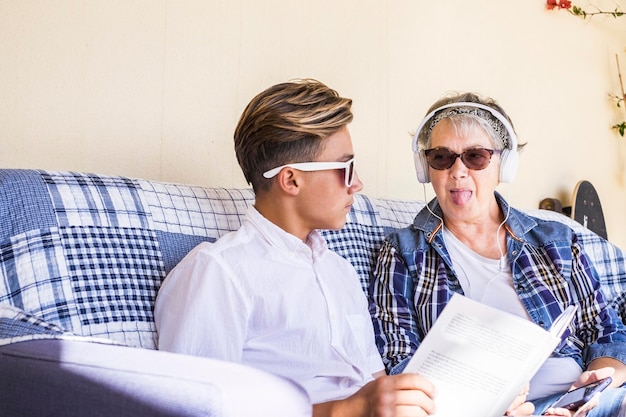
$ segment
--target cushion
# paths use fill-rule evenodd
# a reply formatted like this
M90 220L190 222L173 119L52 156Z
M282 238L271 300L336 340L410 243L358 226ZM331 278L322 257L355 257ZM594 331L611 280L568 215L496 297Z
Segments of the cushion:
M153 315L154 301L162 280L187 252L202 241L212 241L238 227L248 205L253 201L252 190L207 188L86 173L3 169L0 173L0 304L9 304L79 335L110 338L124 344L152 349L156 348L156 331Z
M0 346L0 391L2 395L2 416L127 417L230 417L249 416L272 417L310 417L311 404L305 391L293 382L265 372L238 364L166 352L74 339L38 339Z

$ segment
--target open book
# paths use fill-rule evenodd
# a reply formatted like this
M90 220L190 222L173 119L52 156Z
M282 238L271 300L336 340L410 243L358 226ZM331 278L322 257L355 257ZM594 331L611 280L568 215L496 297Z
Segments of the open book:
M560 342L562 335L571 322L577 307L572 305L565 310L548 331L525 319L474 301L459 294L455 294L420 345L403 372L419 373L434 383L437 393L435 400L438 417L502 417L509 406Z

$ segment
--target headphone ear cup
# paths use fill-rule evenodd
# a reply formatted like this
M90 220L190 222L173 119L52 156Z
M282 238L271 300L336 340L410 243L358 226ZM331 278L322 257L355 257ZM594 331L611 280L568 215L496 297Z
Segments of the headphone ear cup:
M420 183L428 183L430 182L427 159L423 150L418 151L414 152L414 160L417 178Z
M506 149L501 152L500 173L500 182L509 183L513 181L516 175L517 170L518 166L519 156L519 152L516 150Z

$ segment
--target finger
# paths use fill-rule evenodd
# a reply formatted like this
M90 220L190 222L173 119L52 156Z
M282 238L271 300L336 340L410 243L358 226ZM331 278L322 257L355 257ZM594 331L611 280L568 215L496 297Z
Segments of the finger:
M530 389L530 384L528 381L522 390L521 393L525 395L527 395Z
M421 408L417 406L398 406L395 411L396 411L395 417L425 417L433 414L433 412Z
M599 393L595 395L594 395L591 400L579 407L573 417L582 417L586 416L587 412L594 408L599 404L600 395Z
M432 399L435 395L435 388L433 384L428 380L424 377L420 375L412 373L408 373L394 376L394 381L396 390L417 390L421 391L425 393Z
M534 405L530 402L524 402L518 406L507 411L506 415L516 416L531 415L535 410L535 409Z
M603 367L605 368L601 368L591 371L594 375L596 381L603 379L610 376L613 376L615 372L615 368L611 367Z
M557 416L572 417L572 412L569 410L562 408L548 408L544 413L543 415Z
M507 410L507 413L511 413L517 409L520 406L526 402L526 400L529 390L529 384L527 384L522 391L514 400Z
M507 410L507 413L511 413L514 411L523 404L525 403L525 397L527 396L518 395L513 402L509 407Z
M435 405L434 400L423 391L419 390L398 390L395 395L395 401L396 409L412 409L424 411L429 414L433 414L435 411Z
M519 400L521 404L525 402L530 390L530 383L526 383L522 390L518 395L516 400Z
M577 380L572 386L572 388L577 388L590 383L598 381L607 377L611 376L615 373L615 369L611 367L606 367L593 370L585 371L581 374Z

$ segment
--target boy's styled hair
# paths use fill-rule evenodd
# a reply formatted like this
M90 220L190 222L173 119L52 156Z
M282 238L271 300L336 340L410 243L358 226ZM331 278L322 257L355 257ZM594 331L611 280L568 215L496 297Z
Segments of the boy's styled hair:
M322 150L322 140L330 136L352 121L353 117L351 110L352 99L340 97L337 92L318 81L309 78L275 85L262 92L253 98L242 113L234 134L235 150L238 162L248 183L252 185L254 192L269 190L271 180L263 177L263 173L275 167L290 163L314 161Z

